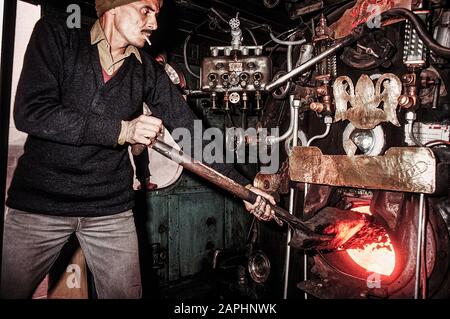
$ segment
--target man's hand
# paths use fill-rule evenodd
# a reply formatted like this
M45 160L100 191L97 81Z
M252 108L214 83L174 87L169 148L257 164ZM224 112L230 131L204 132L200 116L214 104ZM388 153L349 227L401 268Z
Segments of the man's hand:
M270 195L263 191L248 184L247 188L253 192L259 195L257 198L256 203L252 204L246 201L244 201L245 206L246 210L256 216L259 220L268 221L275 217L275 212L271 208L271 206L266 202L269 201L272 205L276 205L275 199Z
M138 143L146 145L151 145L161 132L163 132L163 126L161 120L152 116L142 115L137 118L129 122L127 128L125 142L132 144L136 144Z

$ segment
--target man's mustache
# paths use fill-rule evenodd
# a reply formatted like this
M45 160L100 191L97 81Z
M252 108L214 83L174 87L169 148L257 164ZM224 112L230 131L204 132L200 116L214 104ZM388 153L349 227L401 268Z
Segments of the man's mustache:
M143 29L142 28L141 33L144 33L148 35L149 37L152 33L152 30L150 29Z

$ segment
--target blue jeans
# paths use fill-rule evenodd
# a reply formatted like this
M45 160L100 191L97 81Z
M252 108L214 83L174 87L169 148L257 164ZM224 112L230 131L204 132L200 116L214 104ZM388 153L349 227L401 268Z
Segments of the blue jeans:
M21 299L30 298L33 292L49 271L59 255L61 250L71 235L75 233L85 256L87 264L93 276L98 298L118 299L123 298L140 298L142 292L136 230L131 210L119 214L97 217L69 217L34 214L10 208L5 220L0 293L0 299Z

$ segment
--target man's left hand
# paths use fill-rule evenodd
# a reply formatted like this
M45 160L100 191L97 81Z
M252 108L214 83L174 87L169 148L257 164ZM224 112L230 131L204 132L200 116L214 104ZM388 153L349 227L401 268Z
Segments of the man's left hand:
M255 193L259 195L256 200L254 204L244 201L245 206L246 210L256 216L259 220L268 221L275 217L275 213L270 204L276 205L275 199L270 195L258 188L249 185L248 189Z

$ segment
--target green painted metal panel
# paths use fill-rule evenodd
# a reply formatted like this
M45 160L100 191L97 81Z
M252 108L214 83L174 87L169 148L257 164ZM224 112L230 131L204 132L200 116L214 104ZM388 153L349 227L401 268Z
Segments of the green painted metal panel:
M189 174L184 173L178 182L169 188L148 193L146 201L146 208L147 220L146 227L150 244L159 244L167 257L164 262L164 267L159 270L158 274L162 283L176 281L197 274L203 270L210 260L215 249L234 248L242 248L245 243L250 219L250 215L245 211L242 201L237 199Z
M180 261L185 261L180 263L180 273L181 277L192 275L198 272L207 259L209 253L215 249L224 247L223 243L224 223L224 197L219 194L206 191L204 193L188 194L180 195L179 200L183 208L179 212L180 225L179 250Z

